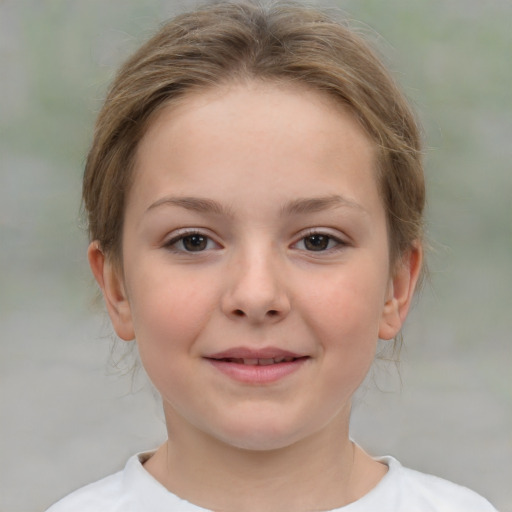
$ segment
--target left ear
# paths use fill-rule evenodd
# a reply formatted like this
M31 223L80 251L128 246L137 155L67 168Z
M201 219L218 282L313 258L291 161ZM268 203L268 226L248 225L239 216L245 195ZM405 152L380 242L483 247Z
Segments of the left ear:
M393 275L389 280L388 291L384 307L379 326L379 338L385 340L391 340L398 334L404 323L407 315L421 270L423 255L421 244L416 241L408 251L404 253Z

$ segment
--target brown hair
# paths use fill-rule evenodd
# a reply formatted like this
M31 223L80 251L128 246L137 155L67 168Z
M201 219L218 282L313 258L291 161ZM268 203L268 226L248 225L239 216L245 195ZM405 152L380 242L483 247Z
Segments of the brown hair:
M377 147L378 181L387 216L392 264L417 240L421 240L425 193L419 131L409 105L389 74L364 40L353 31L320 11L295 3L274 3L264 8L260 3L221 1L179 16L167 23L121 67L111 87L97 121L93 142L86 164L83 186L83 198L88 220L90 240L98 240L103 251L116 262L121 263L121 243L125 201L130 186L137 147L155 113L162 107L194 90L203 89L238 79L251 79L302 84L331 96L348 107L358 119Z

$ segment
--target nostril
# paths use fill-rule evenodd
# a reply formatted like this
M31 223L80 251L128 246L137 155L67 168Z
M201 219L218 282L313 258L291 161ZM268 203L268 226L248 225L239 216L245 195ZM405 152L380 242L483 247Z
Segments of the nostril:
M278 311L274 310L269 310L267 313L268 316L273 317L278 315Z
M245 316L245 314L242 310L238 309L237 309L233 311L236 316Z

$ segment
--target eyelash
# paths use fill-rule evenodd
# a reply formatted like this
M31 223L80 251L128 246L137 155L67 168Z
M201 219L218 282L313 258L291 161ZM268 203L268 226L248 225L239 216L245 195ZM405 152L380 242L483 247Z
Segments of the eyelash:
M211 237L204 233L198 230L184 230L179 233L164 244L164 247L173 252L180 253L198 253L203 252L208 249L208 245L214 243L217 247L218 245ZM196 251L194 250L189 250L183 246L184 247L179 248L175 246L181 242L183 245L184 240L193 238L194 237L200 237L205 240L206 244L204 248Z
M316 250L312 249L302 248L300 250L310 253L322 253L338 251L343 249L349 245L346 241L340 238L326 232L318 230L311 230L304 234L298 241L293 244L293 247L296 247L301 241L304 245L307 239L310 239L314 237L324 237L327 241L327 247ZM334 246L330 246L332 242L336 243Z
M208 246L212 244L218 245L211 237L199 230L188 230L180 232L164 244L165 247L173 252L180 253L200 253L213 248ZM292 244L292 248L297 248L300 243L304 243L304 247L298 250L310 253L321 253L338 251L346 247L348 243L340 238L324 232L312 230L306 233L296 242ZM185 240L194 238L193 237L201 238L205 244L203 248L200 244L198 250L192 250L188 249L183 245ZM307 249L307 240L314 237L318 237L317 241L312 243L317 243L320 248L317 250L311 248ZM326 240L327 244L324 248L321 244ZM182 247L178 248L177 246L181 241ZM200 239L195 242L201 244ZM332 246L333 241L335 245Z

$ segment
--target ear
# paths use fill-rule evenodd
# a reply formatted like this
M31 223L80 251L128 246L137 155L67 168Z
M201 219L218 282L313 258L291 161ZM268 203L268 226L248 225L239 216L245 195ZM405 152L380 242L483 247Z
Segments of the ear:
M102 291L104 299L110 319L117 334L120 338L126 341L133 340L135 336L133 326L130 305L126 294L124 282L121 272L113 263L110 259L105 256L100 247L99 241L94 241L89 245L88 252L88 259L93 274Z
M423 254L421 244L418 242L412 245L410 249L402 257L396 270L390 279L388 287L388 291L379 327L379 338L386 340L393 339L399 332L405 321L419 276L422 264Z

